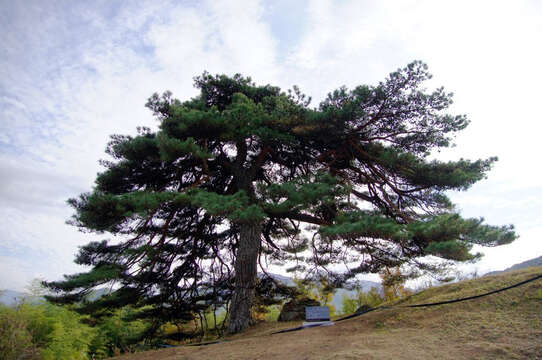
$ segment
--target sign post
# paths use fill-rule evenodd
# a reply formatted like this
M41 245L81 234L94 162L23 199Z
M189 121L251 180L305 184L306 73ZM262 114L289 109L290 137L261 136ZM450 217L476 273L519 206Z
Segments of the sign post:
M321 326L325 326L334 325L334 324L330 319L330 312L329 307L325 306L309 306L305 307L306 313L306 322L303 323L303 327Z

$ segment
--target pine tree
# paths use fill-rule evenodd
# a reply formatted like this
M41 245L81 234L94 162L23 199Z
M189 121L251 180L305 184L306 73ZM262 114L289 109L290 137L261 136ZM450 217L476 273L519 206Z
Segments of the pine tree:
M247 77L204 74L194 79L200 95L183 103L168 93L153 95L146 105L160 122L158 131L140 127L138 136L114 135L105 152L113 159L101 162L106 169L98 175L93 190L68 202L76 211L70 223L85 231L120 235L121 241L92 242L81 248L75 262L93 267L89 272L66 276L64 281L51 282L47 285L61 293L55 301L77 302L93 287L114 282L118 284L113 293L83 307L90 311L129 304L150 305L149 316L160 318L187 318L211 303L230 304L229 330L233 333L246 329L250 322L250 311L258 286L257 269L259 259L281 264L296 260L296 269L316 278L324 268L329 284L339 284L361 273L408 264L422 270L433 271L436 265L419 260L428 255L458 261L474 260L480 255L469 252L473 244L492 246L509 243L516 238L511 226L496 227L483 224L483 219L463 219L454 209L445 192L449 190L465 190L484 177L496 158L443 162L429 159L430 153L451 145L454 134L468 126L467 117L442 113L452 102L452 95L441 88L429 93L420 86L430 77L425 64L417 61L393 73L384 81L375 86L362 85L350 90L343 87L333 92L316 108L310 108L310 100L297 89L285 93L275 86L257 86ZM334 273L332 265L341 262L350 264L348 272Z

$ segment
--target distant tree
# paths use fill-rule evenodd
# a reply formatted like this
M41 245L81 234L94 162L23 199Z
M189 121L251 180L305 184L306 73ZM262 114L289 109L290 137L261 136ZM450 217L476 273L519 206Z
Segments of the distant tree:
M318 301L319 301L322 306L327 306L330 310L331 315L335 315L336 309L333 303L335 292L336 289L325 279L322 279L317 285L313 291L313 297Z
M474 260L480 255L469 253L473 244L492 246L509 243L516 238L511 226L496 227L484 225L481 219L464 219L455 212L445 192L451 190L465 190L484 177L496 158L472 161L462 159L448 162L429 160L430 153L451 145L454 134L469 124L465 116L454 116L442 113L452 102L452 95L441 88L429 93L420 86L430 77L425 64L417 61L393 73L384 81L375 86L361 85L350 91L343 87L331 93L315 108L308 107L311 100L297 90L285 93L275 86L256 86L248 77L204 74L195 78L195 86L201 91L197 97L183 102L173 99L169 92L151 97L147 104L159 122L158 132L140 127L138 137L114 135L106 150L113 160L101 161L106 170L98 175L93 190L69 201L76 213L70 223L85 231L120 235L121 240L89 243L81 248L75 262L92 267L91 271L68 276L62 281L48 283L49 288L62 292L56 301L72 302L81 300L90 288L117 281L116 291L96 302L94 309L131 304L152 305L151 317L188 319L212 301L230 305L229 332L246 330L250 323L252 306L258 284L257 276L258 258L282 265L289 260L298 260L298 269L315 278L326 278L335 286L359 274L408 263L425 271L435 271L437 267L419 259L428 255L459 261ZM350 264L348 271L340 273L329 265L345 262ZM305 237L303 229L312 231L313 237Z
M394 268L385 268L381 270L380 275L382 282L384 297L386 301L396 301L412 294L412 291L406 288L405 285L407 277L403 275L399 266Z
M26 292L32 296L33 297L41 297L46 295L50 293L49 289L43 284L45 280L46 279L40 278L34 278L25 288Z
M330 308L330 312L333 316L336 310L335 306L332 304L334 297L334 293L336 289L324 278L321 278L319 282L295 278L294 277L294 281L296 285L296 290L299 297L304 297L316 300L323 306L326 306Z
M342 300L342 308L341 312L344 314L351 314L357 311L361 306L367 306L372 308L376 307L385 301L385 297L376 287L372 287L368 292L364 292L363 290L358 288L354 296L344 296Z

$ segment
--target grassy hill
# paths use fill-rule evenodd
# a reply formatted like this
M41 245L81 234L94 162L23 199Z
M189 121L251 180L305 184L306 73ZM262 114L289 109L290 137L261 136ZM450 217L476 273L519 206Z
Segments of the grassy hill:
M128 355L120 358L128 360L219 359L463 359L542 359L542 278L525 285L503 292L474 300L425 308L399 308L375 311L362 316L338 323L334 326L308 329L284 334L269 335L273 330L295 326L300 324L267 323L254 327L246 333L229 338L227 342L200 347L179 347ZM542 266L428 289L403 301L400 305L442 301L475 295L511 285L542 273Z

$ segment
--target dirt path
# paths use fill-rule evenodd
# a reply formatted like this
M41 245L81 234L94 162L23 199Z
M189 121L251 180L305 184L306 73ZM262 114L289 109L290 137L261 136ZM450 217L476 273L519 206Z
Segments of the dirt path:
M184 359L188 360L215 359L378 359L525 359L536 359L537 354L542 354L542 330L530 331L527 337L525 333L516 336L512 333L491 336L491 322L479 330L479 336L474 336L471 332L476 332L475 328L470 327L470 331L463 329L441 328L419 324L411 324L407 327L391 328L379 319L384 314L372 314L365 319L355 319L329 327L315 328L289 333L251 338L199 347L182 347L153 351L122 357L127 360L163 360Z

